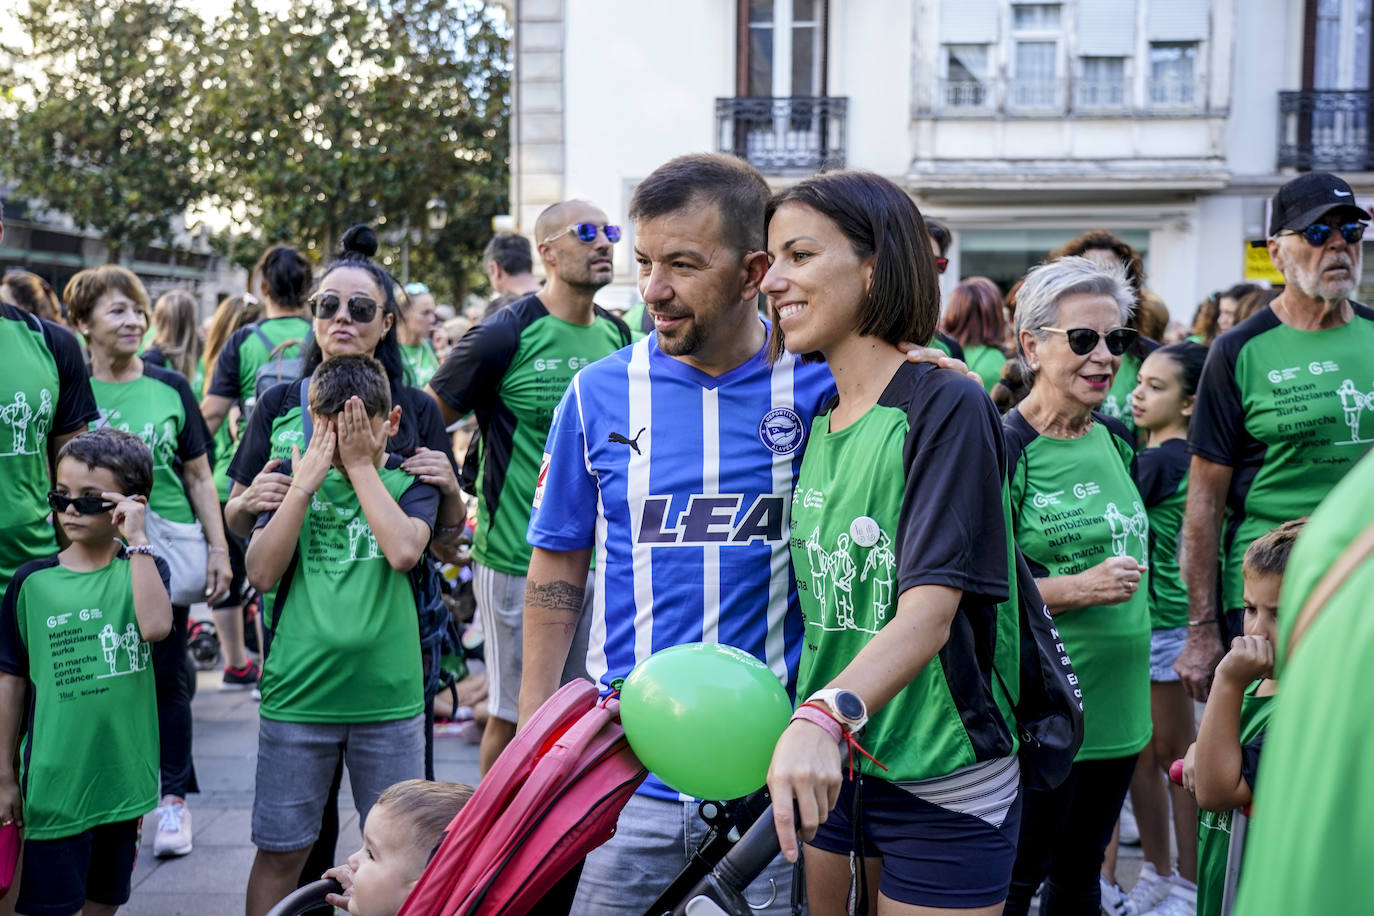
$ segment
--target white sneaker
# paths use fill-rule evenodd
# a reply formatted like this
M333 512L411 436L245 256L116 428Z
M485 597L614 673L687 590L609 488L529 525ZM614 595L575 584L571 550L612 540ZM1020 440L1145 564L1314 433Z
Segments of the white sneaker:
M160 806L153 811L159 818L158 824L154 839L154 855L159 858L183 856L192 851L192 825L191 813L184 802L174 801L171 796L165 796Z
M1128 795L1124 803L1119 816L1118 844L1129 846L1139 846L1141 841L1137 822L1134 816L1132 804Z
M1192 882L1175 875L1168 879L1170 887L1169 895L1145 916L1196 916L1197 886Z
M1126 912L1132 916L1141 916L1154 908L1169 895L1173 886L1171 879L1159 876L1151 863L1145 861L1142 865L1138 881L1126 896L1125 905Z
M1107 916L1127 916L1125 905L1126 896L1118 885L1108 882L1106 878L1099 874L1099 879L1101 902L1101 912Z

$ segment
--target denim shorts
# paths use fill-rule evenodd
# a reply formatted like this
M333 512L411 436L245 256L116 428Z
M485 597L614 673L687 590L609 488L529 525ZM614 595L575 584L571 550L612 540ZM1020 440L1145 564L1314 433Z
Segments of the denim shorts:
M1180 679L1173 666L1186 646L1188 626L1156 629L1151 632L1150 665L1150 682L1161 683L1178 682Z
M424 777L424 718L422 714L410 718L378 723L334 724L284 722L261 718L252 821L252 840L255 846L267 852L291 852L311 846L318 839L324 807L340 756L346 765L361 830L368 812L382 792L396 782Z

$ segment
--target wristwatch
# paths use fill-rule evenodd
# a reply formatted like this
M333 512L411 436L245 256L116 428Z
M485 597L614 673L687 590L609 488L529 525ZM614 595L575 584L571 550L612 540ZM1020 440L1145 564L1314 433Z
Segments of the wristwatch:
M855 692L841 688L824 688L813 693L806 702L821 704L842 726L848 733L855 734L862 730L868 720L866 705L861 697Z

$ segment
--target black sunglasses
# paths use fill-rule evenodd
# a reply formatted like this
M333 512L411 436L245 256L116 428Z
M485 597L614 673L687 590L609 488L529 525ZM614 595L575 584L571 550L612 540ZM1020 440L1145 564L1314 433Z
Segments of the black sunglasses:
M621 237L621 230L619 226L610 224L599 226L590 222L581 222L570 225L544 239L545 244L570 232L574 232L579 240L589 244L595 241L599 230L603 231L607 241L613 244L618 242Z
M1102 335L1094 329L1088 328L1063 329L1054 327L1045 326L1038 329L1065 334L1069 347L1073 353L1081 356L1091 353L1097 345L1099 338L1105 337L1107 348L1112 356L1121 356L1135 340L1138 332L1134 329L1121 327L1113 329Z
M80 515L97 515L114 509L117 504L98 495L85 495L73 497L51 490L47 495L47 502L54 512L58 514L64 513L69 506L74 506Z
M1314 223L1301 230L1286 230L1278 234L1301 235L1311 246L1318 247L1325 245L1330 238L1333 232L1338 231L1346 243L1351 244L1358 243L1362 238L1366 228L1366 224L1358 222L1344 223L1337 227L1322 223Z
M346 303L349 314L353 321L360 324L370 323L377 314L378 304L373 298L355 295L348 298ZM330 320L335 316L341 306L341 299L335 294L330 293L313 296L309 301L310 311L313 316L322 320Z

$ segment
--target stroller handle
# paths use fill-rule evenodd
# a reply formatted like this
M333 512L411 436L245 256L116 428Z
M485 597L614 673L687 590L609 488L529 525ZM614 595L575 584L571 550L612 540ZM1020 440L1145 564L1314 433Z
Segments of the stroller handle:
M673 911L674 916L684 916L693 901L710 901L716 905L716 909L692 908L693 913L719 912L739 916L749 916L755 908L744 898L744 891L780 853L780 846L772 814L772 806L769 805L738 842L705 877L700 880Z
M299 888L279 902L268 911L267 916L297 916L302 910L325 904L326 894L342 894L342 886L335 880L331 878L317 881Z

